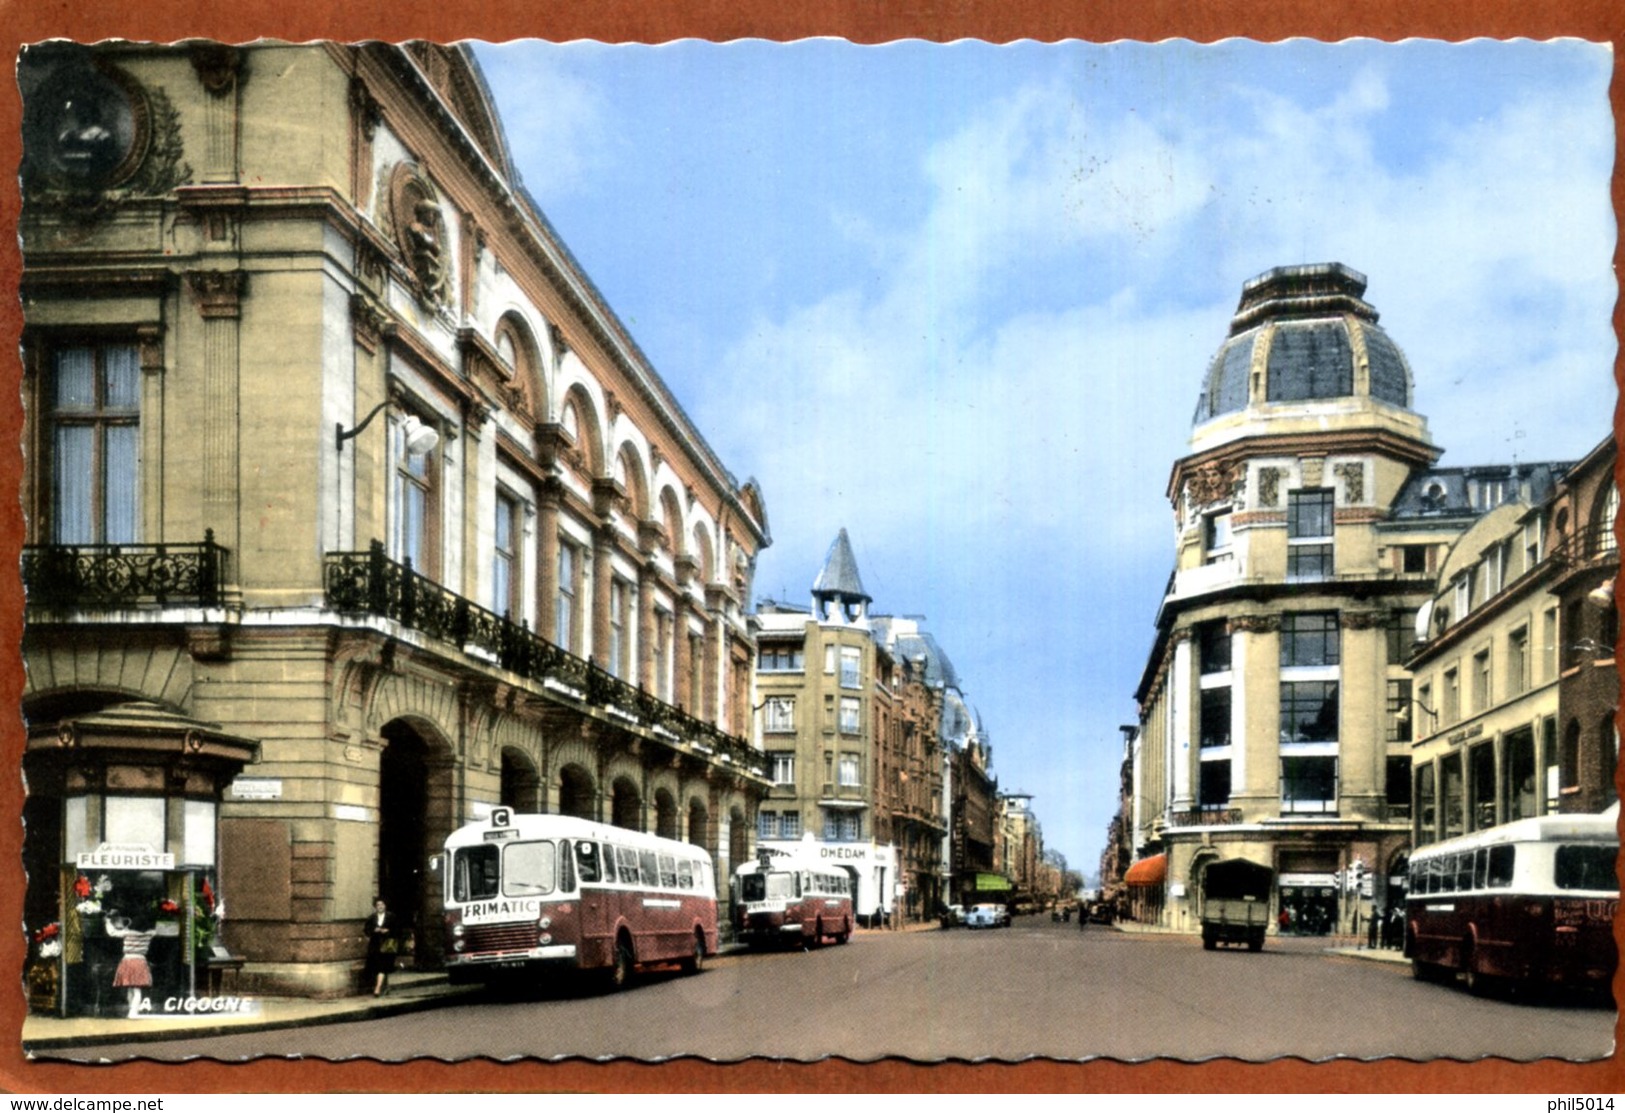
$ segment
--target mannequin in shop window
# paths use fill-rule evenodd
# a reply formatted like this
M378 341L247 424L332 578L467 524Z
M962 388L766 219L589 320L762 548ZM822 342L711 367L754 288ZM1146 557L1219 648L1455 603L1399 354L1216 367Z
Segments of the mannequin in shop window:
M105 929L107 936L122 939L123 956L114 974L113 988L127 988L129 999L129 1016L133 1018L142 1014L143 991L152 986L152 976L147 957L151 943L156 934L154 920L150 913L138 911L127 918L113 911L107 918Z

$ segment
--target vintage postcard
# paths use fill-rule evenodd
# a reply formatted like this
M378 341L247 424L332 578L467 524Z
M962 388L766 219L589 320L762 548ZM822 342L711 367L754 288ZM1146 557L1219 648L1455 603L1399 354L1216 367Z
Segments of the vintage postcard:
M277 1089L612 1088L751 1086L749 1064L790 1064L775 1087L920 1088L924 1065L955 1083L1130 1089L1138 1064L1281 1064L1344 1088L1473 1087L1472 1063L1585 1079L1615 1056L1618 892L1615 281L1613 47L1600 36L1405 40L844 38L563 42L517 36L196 37L122 34L31 37L17 44L20 646L21 1018L13 1085L239 1084ZM669 1064L652 1078L561 1071L612 1062ZM470 1068L496 1060L527 1072L481 1083Z

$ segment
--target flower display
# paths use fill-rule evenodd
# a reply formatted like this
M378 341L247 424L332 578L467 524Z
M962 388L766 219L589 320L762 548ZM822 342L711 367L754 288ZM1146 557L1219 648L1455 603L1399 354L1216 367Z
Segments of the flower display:
M75 904L75 910L81 915L90 915L99 914L102 910L102 905L97 901L88 899Z
M43 943L49 940L56 939L61 930L61 925L55 921L46 925L35 932L33 938L36 943Z
M160 901L157 905L157 910L160 914L167 915L176 915L179 911L179 905L174 900L166 898Z
M93 891L91 883L88 877L83 874L79 874L76 879L73 885L74 894L82 900L89 897Z
M38 949L38 956L43 959L49 959L59 957L62 952L62 939L54 938L42 942Z

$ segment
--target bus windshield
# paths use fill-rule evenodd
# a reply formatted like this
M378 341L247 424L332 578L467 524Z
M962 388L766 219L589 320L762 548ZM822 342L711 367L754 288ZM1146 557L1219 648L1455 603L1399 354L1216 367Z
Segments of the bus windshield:
M557 846L552 840L544 841L513 843L506 846L503 859L503 890L505 896L522 896L552 893L555 887L558 872L557 859Z
M1618 886L1615 874L1615 863L1618 852L1617 847L1605 844L1566 844L1557 846L1554 871L1554 881L1557 888L1567 890L1617 891Z
M532 841L502 845L490 844L466 847L454 851L452 870L452 897L459 903L491 899L501 894L507 896L527 896L553 893L558 879L557 845L552 841Z
M764 874L760 873L745 874L741 880L741 899L745 901L760 901L766 899L782 899L794 896L793 874L780 872Z

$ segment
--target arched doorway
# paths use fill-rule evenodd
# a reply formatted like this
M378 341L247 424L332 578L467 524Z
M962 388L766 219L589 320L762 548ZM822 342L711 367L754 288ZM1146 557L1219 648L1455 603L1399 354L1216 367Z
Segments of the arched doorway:
M662 788L655 793L655 806L656 820L655 833L660 837L674 839L678 837L677 804L669 790Z
M422 929L439 915L439 891L426 881L425 869L428 858L438 852L452 827L451 763L445 747L404 719L386 724L381 733L386 744L380 761L377 893L404 917L409 917L418 936L416 954L419 966L432 962L435 948L423 946Z
M581 766L572 764L562 768L560 772L559 797L559 813L564 815L593 820L598 818L596 814L594 782L592 776Z
M526 754L519 750L505 747L501 753L500 788L500 798L502 805L523 813L534 813L542 810L539 800L540 781L534 765Z
M709 821L708 810L700 799L696 798L690 801L686 841L697 846L709 849Z
M631 830L641 830L641 798L636 785L629 777L622 776L615 779L612 785L612 816L611 821L615 826Z

